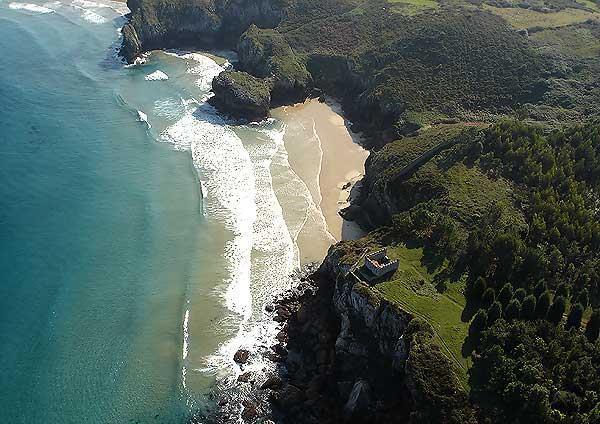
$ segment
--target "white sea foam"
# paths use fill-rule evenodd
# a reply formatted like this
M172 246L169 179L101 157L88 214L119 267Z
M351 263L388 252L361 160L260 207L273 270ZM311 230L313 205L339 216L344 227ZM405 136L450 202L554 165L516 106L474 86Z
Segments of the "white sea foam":
M138 109L137 114L138 112L138 117L140 122L145 122L148 128L149 128L150 130L151 126L148 120L147 113L146 115L143 111L139 111Z
M91 10L84 10L83 14L82 15L83 19L91 23L98 24L102 24L107 22L107 19L105 18L101 15Z
M203 182L209 199L205 204L207 215L224 223L234 236L226 243L224 255L228 263L228 287L225 297L227 308L247 319L251 313L250 274L250 263L252 244L252 227L256 218L255 193L255 185L250 158L239 137L216 115L211 107L204 105L193 113L188 113L176 123L165 130L161 136L162 141L171 143L177 149L191 151L194 163Z
M212 80L225 69L212 59L202 54L193 52L180 53L172 51L168 51L166 54L184 59L190 61L195 62L194 66L190 67L187 72L194 75L197 75L196 85L203 91L209 91L211 88Z
M148 81L168 80L168 78L169 78L167 74L160 70L157 70L145 76L145 80Z
M48 7L43 6L35 4L27 3L23 3L13 2L9 4L9 8L15 10L25 10L34 13L41 14L45 14L52 13L55 11Z
M180 117L186 110L186 103L181 100L170 98L164 99L159 99L154 102L154 113L159 116L166 118L171 121L173 121Z
M183 338L182 358L184 361L187 357L188 353L188 347L189 333L188 329L189 317L190 312L188 308L185 313L184 317L183 326L183 333L184 337Z

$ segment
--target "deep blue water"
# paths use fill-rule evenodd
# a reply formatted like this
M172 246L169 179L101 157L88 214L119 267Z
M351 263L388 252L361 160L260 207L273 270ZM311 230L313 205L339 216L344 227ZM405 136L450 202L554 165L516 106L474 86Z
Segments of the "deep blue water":
M134 70L126 69L113 58L122 19L108 8L100 11L106 22L82 19L83 9L62 7L54 13L38 13L0 2L0 253L0 423L76 423L181 422L190 411L181 382L182 319L188 282L197 280L199 270L196 261L203 225L199 187L190 155L154 141L132 108L124 107L122 100L139 77ZM141 106L146 101L142 92L136 100Z

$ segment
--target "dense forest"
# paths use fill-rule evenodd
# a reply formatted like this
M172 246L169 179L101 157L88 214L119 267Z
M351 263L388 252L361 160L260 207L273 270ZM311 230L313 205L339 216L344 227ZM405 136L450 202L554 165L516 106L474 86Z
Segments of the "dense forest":
M442 205L430 201L417 204L392 218L396 235L420 240L431 255L441 255L448 259L450 274L467 276L465 318L472 319L465 349L472 354L473 366L470 372L471 397L481 422L600 423L600 346L597 342L600 330L600 277L598 273L600 238L598 207L600 183L600 127L598 123L551 130L514 121L505 121L483 130L469 130L445 161L482 169L490 178L507 180L513 184L526 225L505 219L508 214L501 203L495 204L473 225L467 225ZM445 290L445 282L437 288Z

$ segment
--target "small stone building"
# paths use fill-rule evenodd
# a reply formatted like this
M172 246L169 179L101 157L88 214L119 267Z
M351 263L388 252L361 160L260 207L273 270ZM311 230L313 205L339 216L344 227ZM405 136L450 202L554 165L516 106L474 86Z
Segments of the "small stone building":
M387 252L386 248L384 248L372 253L365 256L365 266L368 271L375 277L380 277L389 273L391 273L397 270L399 265L399 260L392 260L387 256Z

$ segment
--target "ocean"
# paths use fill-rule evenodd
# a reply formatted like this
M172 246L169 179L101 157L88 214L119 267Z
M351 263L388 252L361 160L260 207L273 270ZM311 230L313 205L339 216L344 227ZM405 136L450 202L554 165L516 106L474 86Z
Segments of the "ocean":
M226 120L206 103L212 78L236 58L230 53L154 52L143 65L125 67L116 54L127 7L121 2L81 0L28 3L0 1L0 349L0 423L183 423L215 406L215 388L233 385L241 370L233 363L233 355L240 346L255 352L245 370L267 367L259 352L266 349L275 330L263 307L292 284L291 276L306 260L299 251L297 239L310 216L313 234L330 244L325 223L306 185L290 167L283 139L286 124L274 119L245 125Z

